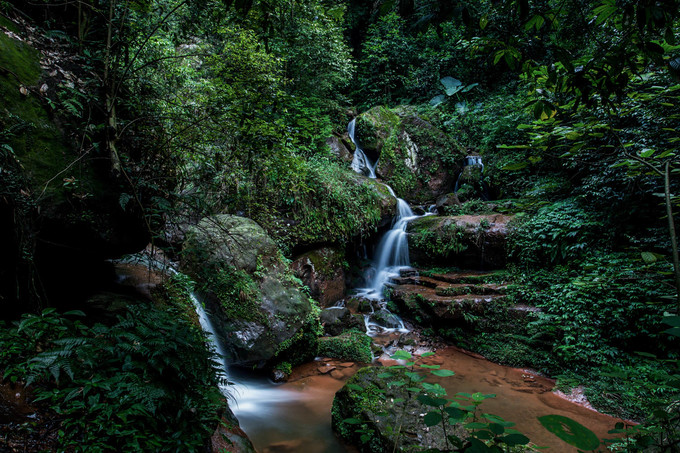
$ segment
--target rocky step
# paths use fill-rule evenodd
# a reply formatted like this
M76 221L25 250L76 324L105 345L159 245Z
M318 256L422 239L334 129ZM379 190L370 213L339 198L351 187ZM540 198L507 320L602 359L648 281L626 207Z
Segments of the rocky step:
M391 298L402 310L406 317L415 319L422 323L440 323L448 321L464 319L466 314L483 315L494 305L505 300L505 296L501 294L481 294L477 293L450 295L442 294L441 288L431 288L410 284L394 286ZM505 308L512 317L519 318L524 318L530 314L541 311L537 308L523 305L510 305Z
M474 284L485 283L490 278L498 274L494 272L470 271L468 272L440 273L435 273L428 275L431 279L443 282L455 284L466 283Z
M393 279L392 286L400 286L409 285L435 289L436 293L441 296L455 296L471 294L488 295L498 295L505 294L506 286L501 284L483 283L479 281L475 283L450 283L430 277L420 276L413 276L401 277Z

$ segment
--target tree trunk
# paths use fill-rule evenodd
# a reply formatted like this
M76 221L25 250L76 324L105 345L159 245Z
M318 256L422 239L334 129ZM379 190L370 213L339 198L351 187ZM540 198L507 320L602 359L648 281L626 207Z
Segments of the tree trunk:
M670 162L666 162L664 170L664 187L665 199L668 222L669 233L671 241L674 272L675 279L677 307L677 313L680 314L680 258L678 250L677 238L672 207L670 189Z
M107 32L104 74L104 84L106 100L105 99L107 120L106 135L106 148L108 152L111 164L111 170L114 176L119 176L122 171L120 160L116 147L117 135L117 120L115 104L116 96L116 85L113 79L112 72L113 59L112 38L113 30L114 26L115 0L110 0L109 9L109 14L107 26Z

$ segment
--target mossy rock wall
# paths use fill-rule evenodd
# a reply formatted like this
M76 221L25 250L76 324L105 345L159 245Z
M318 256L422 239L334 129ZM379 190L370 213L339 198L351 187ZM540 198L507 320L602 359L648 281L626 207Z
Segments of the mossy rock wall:
M397 195L413 203L423 203L432 202L439 196L452 190L465 152L456 141L417 115L413 109L404 106L391 109L379 106L357 116L355 138L372 162L377 159L377 175L393 188Z
M407 230L408 234L409 250L411 261L421 266L441 266L483 270L496 269L504 267L507 260L506 246L508 233L507 225L511 217L499 214L490 215L434 216L421 217L409 223Z
M229 355L228 360L232 363L265 367L279 361L300 362L313 357L316 351L316 338L320 331L318 320L318 308L301 289L301 282L294 277L275 243L259 225L251 219L229 215L218 215L203 219L194 227L189 230L184 244L182 267L184 271L196 278L207 307L212 314L218 334L223 338Z
M311 296L323 307L329 307L345 297L346 289L346 275L345 270L348 266L343 248L324 247L306 253L298 257L293 261L292 266L296 276L309 288Z
M49 63L41 61L42 53L30 45L21 28L3 18L3 24L14 31L12 36L0 31L0 166L0 231L7 242L9 254L0 267L0 293L11 295L0 302L4 317L37 309L32 305L19 306L26 301L39 298L63 309L79 307L97 284L103 283L109 278L102 260L142 249L150 240L141 216L131 206L126 212L119 204L121 189L116 181L110 178L107 162L93 150L86 154L79 151L76 143L67 137L61 125L62 121L49 105L48 99L57 82L51 79ZM19 280L32 282L33 289L16 287ZM32 273L21 273L23 268L30 268ZM44 85L49 88L46 92L40 88Z

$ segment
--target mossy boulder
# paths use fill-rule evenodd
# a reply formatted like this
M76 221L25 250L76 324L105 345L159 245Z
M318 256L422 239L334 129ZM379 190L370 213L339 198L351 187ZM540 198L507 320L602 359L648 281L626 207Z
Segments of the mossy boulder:
M331 247L325 247L302 254L295 259L291 265L297 277L309 288L311 296L323 307L329 307L345 297L346 289L346 276L345 269L348 265L345 260L344 250Z
M229 215L216 215L202 220L188 231L184 245L182 267L184 271L196 278L207 308L212 313L218 335L224 339L229 359L232 363L264 367L283 360L298 362L314 357L316 337L319 333L318 308L301 290L300 281L294 278L275 243L259 225L251 219Z
M390 109L379 105L358 116L356 121L355 138L370 159L377 162L376 174L394 189L397 195L414 203L432 202L439 196L453 190L456 177L460 171L460 167L465 151L457 142L430 123L417 115L413 109L404 106Z
M344 441L354 446L361 452L380 453L395 452L412 452L433 449L446 450L445 434L440 424L428 428L424 422L423 416L432 409L419 401L414 394L405 389L409 385L393 386L390 382L409 382L404 370L386 370L380 367L368 367L359 370L335 396L332 408L332 426L337 435ZM447 426L447 433L465 438L465 429L460 425Z
M358 330L349 330L339 335L331 337L323 337L319 339L319 343L318 356L327 357L347 361L370 363L373 359L371 351L372 339L363 332Z
M496 269L504 267L507 259L506 245L508 234L508 223L512 217L498 214L488 215L428 216L416 219L409 223L407 230L409 234L408 240L411 260L421 266L453 266L472 269Z

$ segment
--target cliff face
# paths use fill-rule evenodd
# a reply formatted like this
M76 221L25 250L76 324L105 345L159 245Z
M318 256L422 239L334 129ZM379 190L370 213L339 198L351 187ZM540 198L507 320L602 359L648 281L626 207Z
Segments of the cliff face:
M98 152L96 131L92 128L80 131L76 118L84 113L85 99L95 96L81 79L82 73L70 48L36 33L33 28L1 18L0 23L0 98L4 101L0 107L0 228L9 252L0 265L0 289L3 318L12 318L25 311L34 311L47 302L59 307L66 298L72 303L88 294L89 290L82 282L102 281L102 260L141 249L148 240L141 217L130 203L125 210L120 202L125 189L123 183L109 175L107 162ZM82 283L75 285L75 277Z

